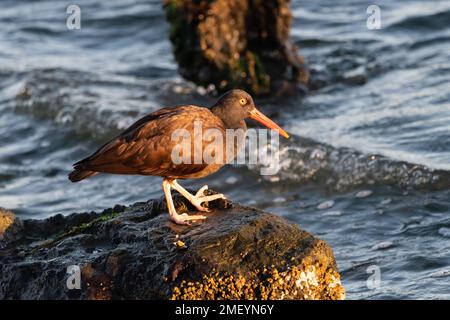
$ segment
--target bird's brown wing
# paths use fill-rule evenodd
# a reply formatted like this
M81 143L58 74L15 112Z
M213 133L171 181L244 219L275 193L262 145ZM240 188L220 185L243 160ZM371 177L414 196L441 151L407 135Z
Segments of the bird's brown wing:
M118 136L107 143L91 156L75 164L75 169L122 174L140 174L172 177L180 177L190 175L205 169L209 165L204 163L176 164L172 162L172 150L180 142L172 139L172 133L177 129L184 129L192 134L195 120L201 120L203 132L209 128L215 128L225 132L222 121L206 108L191 106L183 106L172 108L164 108L146 116L136 122Z

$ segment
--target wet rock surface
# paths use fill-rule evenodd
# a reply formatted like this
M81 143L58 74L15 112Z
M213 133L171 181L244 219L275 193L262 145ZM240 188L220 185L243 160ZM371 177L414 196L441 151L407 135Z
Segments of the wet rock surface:
M179 70L182 76L205 87L214 85L215 90L221 92L239 87L257 95L303 91L302 85L308 83L308 73L305 68L303 59L298 53L298 48L289 40L289 33L292 17L288 0L263 1L259 0L202 0L198 1L182 0L164 0L164 6L167 19L170 25L170 36Z
M209 204L212 209L207 220L187 226L176 225L168 220L164 200L160 199L134 204L129 207L119 206L100 212L74 214L64 217L59 215L43 220L20 220L16 218L9 225L15 232L9 233L8 228L1 234L13 234L0 250L0 299L343 299L345 295L331 247L283 218L259 210L222 200L215 201ZM75 285L77 281L67 271L69 266L79 266L81 289L68 290L67 283ZM174 199L180 212L191 209L179 196ZM1 211L0 220L12 217L11 213Z

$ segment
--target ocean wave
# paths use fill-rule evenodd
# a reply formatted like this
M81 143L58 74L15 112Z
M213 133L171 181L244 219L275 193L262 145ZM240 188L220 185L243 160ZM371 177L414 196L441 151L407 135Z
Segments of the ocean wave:
M445 10L447 11L443 11L427 15L413 16L406 17L399 21L393 23L383 28L390 31L398 30L419 31L428 31L441 30L448 27L448 21L450 21L450 10Z
M350 43L335 45L327 45L333 48L322 55L307 55L310 72L310 79L309 88L313 90L318 90L330 86L335 86L340 84L349 85L364 85L370 80L387 71L393 68L393 65L397 65L397 61L392 62L384 61L380 61L380 57L367 49L367 43L363 41L354 41ZM391 47L389 50L393 50Z
M274 182L313 183L323 185L334 190L343 191L361 185L390 185L405 189L418 189L441 190L450 188L450 172L445 170L434 170L424 166L401 161L396 161L380 155L372 154L365 154L349 148L338 148L308 139L297 137L292 137L289 142L281 143L278 153L273 159L280 159L280 169L275 176L261 176L266 180ZM267 164L248 166L253 171L258 171Z
M115 76L101 77L95 74L86 72L62 69L43 69L30 71L21 81L21 87L12 99L15 112L32 116L38 119L50 121L67 129L72 129L74 133L93 138L103 138L114 134L130 125L134 119L142 113L152 111L151 100L147 95L149 85L144 82L134 82L128 78Z

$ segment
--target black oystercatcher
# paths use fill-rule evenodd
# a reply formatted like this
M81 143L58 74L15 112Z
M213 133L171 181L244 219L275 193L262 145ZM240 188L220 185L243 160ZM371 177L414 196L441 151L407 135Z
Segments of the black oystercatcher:
M244 119L251 118L256 120L287 138L288 134L272 121L256 109L252 97L243 90L233 90L226 93L210 108L191 105L164 108L145 116L136 122L123 132L108 142L89 157L74 164L74 170L69 175L69 179L74 183L99 173L130 174L150 175L163 177L163 187L170 217L177 224L189 224L189 221L205 219L205 215L198 215L178 214L175 209L171 195L171 188L175 189L186 198L200 211L209 211L202 203L226 197L221 194L205 196L204 192L208 186L202 187L195 195L191 194L179 184L176 179L201 178L213 173L236 156L238 143L234 143L231 157L227 152L225 143L221 144L210 153L214 156L223 155L223 161L206 161L203 156L212 143L216 142L206 135L199 136L195 126L200 124L203 132L210 130L221 133L223 138L231 130L240 130L245 134L239 138L244 139L247 128ZM179 139L174 139L177 133L183 133L193 139L192 145L181 152L173 152L176 148L180 149ZM174 154L188 159L189 161L180 161L174 158Z

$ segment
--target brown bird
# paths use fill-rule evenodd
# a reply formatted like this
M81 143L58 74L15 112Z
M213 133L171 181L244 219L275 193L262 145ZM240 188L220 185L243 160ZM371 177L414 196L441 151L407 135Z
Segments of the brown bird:
M239 148L243 145L247 128L244 119L251 118L256 120L287 138L288 134L276 124L256 109L252 98L247 92L240 90L233 90L226 93L210 108L191 105L164 108L143 117L117 136L105 144L89 157L74 164L74 170L69 174L69 178L73 183L100 173L153 175L163 177L162 187L165 195L171 220L178 224L188 224L192 221L206 219L204 215L177 214L171 195L171 188L176 190L187 199L200 211L207 212L207 208L203 207L202 203L215 200L221 198L225 198L223 194L203 195L208 186L203 186L195 195L191 194L178 183L176 179L189 179L205 177L215 172L221 167L235 158ZM218 143L220 136L226 137L229 130L244 133L234 136L231 150L224 141ZM205 154L209 149L213 161L206 159ZM188 138L188 145L180 143L180 138Z

